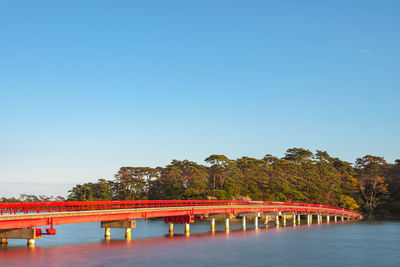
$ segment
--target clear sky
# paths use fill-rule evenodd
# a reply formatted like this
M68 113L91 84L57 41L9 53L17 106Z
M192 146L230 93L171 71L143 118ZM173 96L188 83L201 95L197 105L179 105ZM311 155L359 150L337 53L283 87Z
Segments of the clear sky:
M260 158L269 153L280 157L291 147L326 150L332 155L351 162L367 154L382 156L391 163L400 156L400 1L265 1L53 1L0 1L0 196L34 191L38 188L48 195L62 193L72 184L111 178L121 166L164 166L174 159L189 159L200 163L211 154L224 154L232 159L243 155Z

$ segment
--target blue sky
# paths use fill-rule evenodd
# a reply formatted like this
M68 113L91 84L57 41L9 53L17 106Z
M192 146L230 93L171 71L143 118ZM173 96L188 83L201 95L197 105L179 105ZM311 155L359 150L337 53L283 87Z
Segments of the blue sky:
M260 158L269 153L280 157L290 147L326 150L332 155L351 162L367 154L383 156L390 162L400 157L400 123L399 119L400 79L400 1L10 1L0 0L0 178L1 194L28 193L38 186L46 193L64 193L71 184L110 178L122 166L164 166L173 159L188 159L202 163L208 155L218 153L235 159L244 155Z

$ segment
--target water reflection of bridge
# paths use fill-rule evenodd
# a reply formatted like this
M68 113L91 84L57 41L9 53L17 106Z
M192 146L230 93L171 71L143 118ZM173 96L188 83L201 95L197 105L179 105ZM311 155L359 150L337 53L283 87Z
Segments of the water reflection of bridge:
M269 227L272 220L272 225L276 227L289 225L310 224L314 222L319 224L323 222L330 223L331 218L334 222L348 220L361 219L362 215L357 212L336 207L315 204L280 202L250 201L185 200L161 200L157 201L99 201L77 202L50 202L28 203L0 203L0 237L3 246L7 244L9 239L27 239L30 246L35 246L35 239L39 239L44 235L56 235L55 225L101 221L101 227L105 229L105 237L110 239L111 233L110 228L125 228L125 238L131 239L131 229L136 227L135 219L162 218L169 224L169 233L173 235L175 223L185 224L185 234L190 235L190 225L197 220L210 219L211 231L214 232L216 220L221 219L225 221L225 230L229 232L229 225L230 219L240 217L245 230L248 217L253 219L255 228L259 228L258 219L263 218L265 227ZM44 232L38 227L47 227Z

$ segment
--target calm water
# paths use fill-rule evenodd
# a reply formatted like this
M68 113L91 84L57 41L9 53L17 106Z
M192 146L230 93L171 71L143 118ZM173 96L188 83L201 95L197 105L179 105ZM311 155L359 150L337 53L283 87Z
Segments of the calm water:
M56 236L45 236L40 240L36 240L36 248L27 248L25 240L11 240L7 248L0 249L0 266L26 266L30 264L37 266L144 266L214 266L313 266L400 266L400 222L395 221L344 223L325 225L300 226L294 227L266 228L241 230L241 222L231 223L231 230L229 234L225 234L223 222L217 222L216 233L210 233L209 222L197 222L191 226L191 234L188 238L183 234L183 225L175 225L175 236L171 237L167 235L169 227L164 222L155 220L146 222L138 220L137 227L133 232L133 238L130 242L124 240L122 231L112 230L112 241L106 241L102 238L104 231L100 227L99 223L92 223L56 226L58 232ZM253 227L249 223L248 228Z

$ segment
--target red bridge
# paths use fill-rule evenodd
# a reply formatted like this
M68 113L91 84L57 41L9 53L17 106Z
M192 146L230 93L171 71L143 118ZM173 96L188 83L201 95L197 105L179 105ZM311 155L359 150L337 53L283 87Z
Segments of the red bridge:
M299 203L255 201L225 201L203 200L158 200L156 201L99 201L77 202L49 202L27 203L0 203L0 237L3 245L7 244L9 239L27 239L30 246L35 245L35 239L39 239L44 235L53 235L57 233L53 225L93 222L101 221L101 227L105 229L105 237L110 239L110 228L125 228L125 237L131 239L131 228L137 228L135 219L164 218L165 222L170 224L170 233L173 234L174 223L185 223L185 233L189 234L190 226L195 220L210 219L211 223L211 231L215 231L215 219L225 219L225 229L229 232L229 219L238 217L242 218L244 228L246 228L246 217L254 218L254 227L258 229L258 217L266 218L264 223L267 228L271 219L276 227L286 226L288 219L291 225L304 223L313 224L313 216L316 216L316 223L322 223L324 216L326 224L330 222L331 216L336 223L339 217L341 221L347 220L362 219L362 214L357 212L340 208L322 205ZM44 231L40 228L34 227L49 227Z

